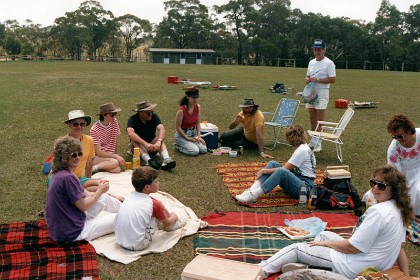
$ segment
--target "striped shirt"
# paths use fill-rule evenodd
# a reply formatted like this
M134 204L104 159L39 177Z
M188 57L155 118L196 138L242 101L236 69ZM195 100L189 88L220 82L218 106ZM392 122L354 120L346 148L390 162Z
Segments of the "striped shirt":
M117 138L120 134L120 130L118 121L115 117L112 122L105 127L99 120L95 122L92 126L90 130L90 134L93 139L94 145L99 145L101 148L101 150L111 153L116 153L117 143Z

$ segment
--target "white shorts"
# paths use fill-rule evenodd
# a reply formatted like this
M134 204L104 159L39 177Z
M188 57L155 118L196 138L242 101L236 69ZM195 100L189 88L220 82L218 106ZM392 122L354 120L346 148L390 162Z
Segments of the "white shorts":
M329 100L329 88L320 88L322 89L317 89L318 99L318 103L315 105L307 103L306 104L306 108L314 108L318 110L325 110L327 107Z

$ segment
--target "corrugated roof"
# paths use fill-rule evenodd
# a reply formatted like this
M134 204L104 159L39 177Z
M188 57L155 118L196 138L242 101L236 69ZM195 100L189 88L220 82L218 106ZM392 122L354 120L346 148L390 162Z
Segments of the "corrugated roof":
M149 52L163 52L188 53L215 53L215 51L211 49L181 49L163 48L151 48L150 47Z

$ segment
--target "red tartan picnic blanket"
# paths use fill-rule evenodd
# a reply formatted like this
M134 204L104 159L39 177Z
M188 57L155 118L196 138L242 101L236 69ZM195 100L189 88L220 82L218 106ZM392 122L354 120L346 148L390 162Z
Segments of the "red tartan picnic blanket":
M5 224L0 225L0 279L82 279L84 276L87 279L98 279L98 266L96 257L96 253L92 245L88 241L70 242L55 242L49 236L45 219L38 222L34 222Z

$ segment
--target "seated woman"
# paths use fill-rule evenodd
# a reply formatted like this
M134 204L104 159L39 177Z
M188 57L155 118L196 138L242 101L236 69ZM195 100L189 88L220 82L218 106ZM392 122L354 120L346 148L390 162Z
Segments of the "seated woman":
M185 91L185 95L179 102L180 106L176 113L176 119L175 148L183 154L194 156L207 153L207 149L205 141L200 137L200 116L201 118L200 106L197 101L199 97L199 90L196 88L187 88Z
M312 187L315 186L314 180L316 176L316 160L314 155L308 144L308 140L306 136L303 128L298 125L293 125L286 130L285 135L287 142L295 148L295 150L292 156L284 166L275 161L270 161L266 167L258 171L256 175L257 179L250 188L241 194L236 196L235 198L242 203L252 203L256 201L259 196L272 190L279 184L286 193L293 198L298 198L302 183L306 185L307 191Z
M392 268L396 262L404 273L408 274L408 261L402 246L405 242L405 226L409 225L414 217L413 210L408 193L407 181L404 175L395 168L389 165L385 165L376 169L373 173L374 178L370 180L370 185L378 204L372 206L359 218L352 236L347 240L332 232L325 231L320 233L313 241L305 243L295 243L282 249L267 260L259 263L263 270L263 277L284 270L291 270L284 265L297 262L308 265L326 267L337 273L352 279L356 277L358 273L369 267L375 267L380 271Z
M53 176L47 192L46 207L46 218L49 234L52 239L56 241L70 241L85 240L89 241L114 231L114 221L115 215L105 215L101 217L97 217L99 213L103 210L114 213L117 213L122 203L117 199L106 194L109 188L108 182L101 181L96 191L93 194L82 187L77 176L73 172L80 162L80 160L83 155L80 141L70 136L65 136L56 140L54 147L54 157L52 169Z

